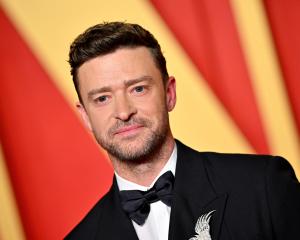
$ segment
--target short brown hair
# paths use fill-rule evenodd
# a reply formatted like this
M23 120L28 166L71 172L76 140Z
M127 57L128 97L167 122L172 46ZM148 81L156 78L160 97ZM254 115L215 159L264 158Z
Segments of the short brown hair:
M150 51L157 66L160 71L164 81L169 78L166 65L166 61L162 53L160 45L153 35L148 31L137 24L133 24L121 22L109 22L107 23L98 24L89 28L83 33L78 36L73 42L70 47L69 58L69 63L71 67L71 73L76 91L80 102L82 102L81 96L79 90L79 83L77 77L78 68L87 61L98 56L109 54L122 47L133 48L141 46L147 47Z

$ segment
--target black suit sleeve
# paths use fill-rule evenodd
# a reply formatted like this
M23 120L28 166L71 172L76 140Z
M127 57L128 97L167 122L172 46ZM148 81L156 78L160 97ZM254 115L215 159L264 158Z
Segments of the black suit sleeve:
M290 164L284 159L280 157L275 157L274 161L270 161L267 167L266 182L266 186L267 196L269 204L271 218L274 234L276 236L276 240L296 239L300 239L300 185Z

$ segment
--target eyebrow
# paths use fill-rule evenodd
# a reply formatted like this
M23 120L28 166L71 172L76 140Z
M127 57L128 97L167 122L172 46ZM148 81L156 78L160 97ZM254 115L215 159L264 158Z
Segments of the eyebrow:
M124 83L125 86L128 87L137 83L144 81L151 81L154 79L150 76L142 76L142 77L135 79L125 80Z
M150 76L143 76L135 79L125 80L124 79L124 83L125 87L128 87L137 83L144 81L151 81L154 79ZM88 98L90 99L93 95L102 93L111 91L113 89L109 86L103 86L103 87L95 89L90 90L88 93Z

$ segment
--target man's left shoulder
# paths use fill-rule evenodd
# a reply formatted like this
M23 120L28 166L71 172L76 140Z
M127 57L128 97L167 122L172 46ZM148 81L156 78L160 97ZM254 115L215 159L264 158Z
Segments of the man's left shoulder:
M223 173L234 174L239 174L245 171L252 174L261 174L266 171L274 169L275 170L287 169L293 171L291 166L287 160L280 156L264 155L255 154L235 153L206 152L200 152L185 145L177 140L178 154L178 158L181 158L188 162L191 166L195 167L203 164L205 168L214 170L215 171L222 171Z
M253 154L225 153L209 152L203 152L199 153L204 160L205 168L211 168L215 171L220 171L229 175L235 176L236 175L241 178L246 177L264 177L268 175L277 174L284 172L288 173L292 178L296 178L294 171L292 167L288 161L284 158L280 156L265 155Z
M232 153L209 152L199 152L200 155L204 160L206 164L210 164L215 166L219 166L226 169L226 168L234 170L244 169L245 168L249 170L257 170L266 168L270 164L281 164L286 165L284 164L289 164L287 160L279 156L265 155L254 154Z

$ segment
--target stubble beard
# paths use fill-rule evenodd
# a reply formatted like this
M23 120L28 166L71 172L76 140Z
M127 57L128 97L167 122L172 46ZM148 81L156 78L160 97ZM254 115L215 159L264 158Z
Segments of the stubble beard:
M94 135L99 145L107 151L109 155L113 156L117 160L125 163L134 164L144 162L151 158L155 153L159 150L166 140L168 134L169 128L169 123L168 114L164 115L157 128L158 129L152 129L153 124L150 120L143 118L132 118L128 121L124 122L120 121L110 128L105 136L101 136L94 131ZM144 131L146 131L138 140L136 135L132 139L133 140L131 143L131 137L121 140L115 140L113 133L119 128L132 125L134 124L139 124L146 128Z

